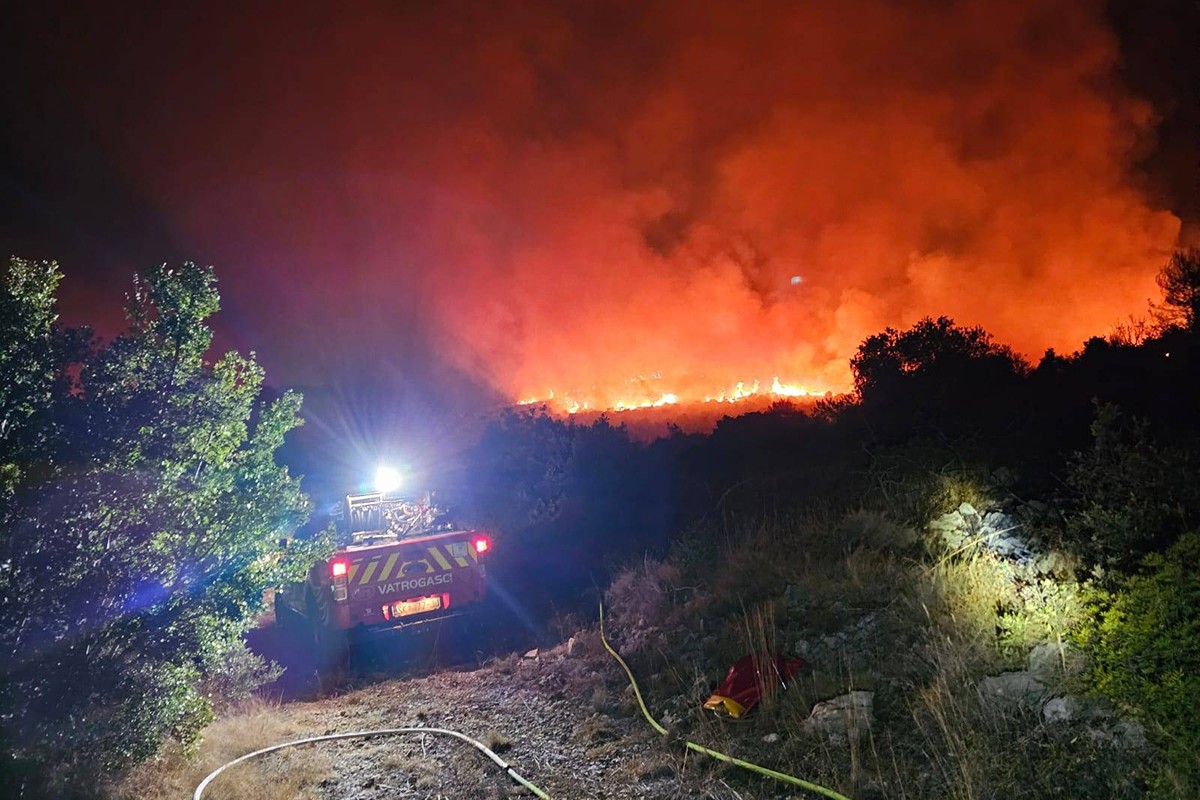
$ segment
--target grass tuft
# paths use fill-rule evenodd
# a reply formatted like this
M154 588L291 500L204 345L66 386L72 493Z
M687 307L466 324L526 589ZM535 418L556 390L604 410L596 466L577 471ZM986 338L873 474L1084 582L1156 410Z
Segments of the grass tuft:
M178 800L192 795L196 786L213 770L246 753L304 736L285 720L275 705L256 699L213 722L204 730L199 748L193 756L177 746L168 748L157 758L136 767L118 783L107 787L107 800ZM212 800L300 800L320 798L320 782L330 775L331 763L328 756L315 749L302 747L286 749L231 768L215 780L204 795Z

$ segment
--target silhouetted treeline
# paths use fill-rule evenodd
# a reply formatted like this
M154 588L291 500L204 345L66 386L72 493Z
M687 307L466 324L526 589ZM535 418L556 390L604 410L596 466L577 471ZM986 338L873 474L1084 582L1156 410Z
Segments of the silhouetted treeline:
M809 412L781 402L768 411L723 419L711 434L673 433L648 445L633 441L625 430L604 419L586 427L530 410L512 410L490 425L476 447L464 455L465 467L451 495L470 517L498 528L510 556L534 571L564 598L604 576L613 565L645 552L663 551L674 535L709 515L883 505L895 473L917 474L956 469L997 476L1007 491L1024 500L1070 498L1066 478L1076 455L1091 450L1098 409L1115 405L1126 420L1141 420L1150 439L1200 453L1199 333L1171 326L1139 342L1091 338L1075 355L1063 356L1050 351L1033 366L980 329L959 327L947 318L925 319L906 331L889 330L865 340L852 362L858 395L825 401Z

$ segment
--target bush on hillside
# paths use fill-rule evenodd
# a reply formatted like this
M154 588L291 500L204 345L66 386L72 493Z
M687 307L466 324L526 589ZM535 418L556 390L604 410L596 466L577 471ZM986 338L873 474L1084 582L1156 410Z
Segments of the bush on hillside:
M1153 441L1147 421L1125 419L1116 405L1099 404L1092 427L1093 448L1076 456L1066 480L1074 495L1070 500L1075 510L1066 517L1066 541L1088 561L1104 569L1122 573L1136 570L1146 554L1165 551L1182 533L1200 524L1200 483L1196 479L1198 465L1195 454L1186 449Z
M1163 797L1200 797L1200 716L1196 712L1200 689L1200 532L1189 532L1164 554L1154 554L1144 559L1144 573L1130 578L1121 588L1096 600L1096 613L1079 637L1090 659L1090 677L1096 690L1136 713L1166 752L1166 768L1159 777L1156 790Z

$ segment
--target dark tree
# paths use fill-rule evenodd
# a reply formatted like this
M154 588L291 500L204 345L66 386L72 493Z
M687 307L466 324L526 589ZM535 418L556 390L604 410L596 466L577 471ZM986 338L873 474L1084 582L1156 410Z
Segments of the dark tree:
M885 391L908 378L918 378L931 375L950 376L969 365L990 364L1005 372L1019 373L1025 370L1025 364L1009 347L993 342L990 335L980 327L959 327L949 317L926 317L905 332L890 328L865 340L850 361L856 388L864 400L880 391Z
M1029 367L1009 347L993 342L989 334L979 327L959 327L948 317L924 318L906 332L890 328L865 340L850 362L861 403L860 414L876 438L886 442L914 438L930 438L946 444L993 448L1002 444L1018 429L1025 401L1020 392Z
M1200 333L1200 250L1190 248L1176 251L1160 271L1156 280L1163 293L1163 301L1158 307L1160 319L1169 327L1181 328L1192 333Z

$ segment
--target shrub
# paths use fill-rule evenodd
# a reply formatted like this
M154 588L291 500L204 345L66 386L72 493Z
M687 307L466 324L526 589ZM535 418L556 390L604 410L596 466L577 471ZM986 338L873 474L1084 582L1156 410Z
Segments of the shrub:
M1066 518L1066 542L1092 563L1121 572L1136 570L1144 555L1165 551L1183 532L1200 524L1200 484L1196 480L1195 456L1188 450L1153 441L1147 421L1124 419L1117 406L1100 404L1091 428L1095 443L1089 451L1076 456L1066 481L1073 491L1074 512Z
M1200 715L1195 714L1200 693L1200 531L1186 534L1164 554L1151 555L1144 560L1145 573L1131 578L1119 589L1096 599L1096 614L1079 638L1090 658L1090 677L1096 690L1135 712L1166 752L1165 767L1155 786L1160 797L1200 797Z

